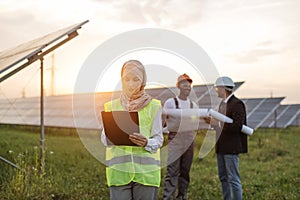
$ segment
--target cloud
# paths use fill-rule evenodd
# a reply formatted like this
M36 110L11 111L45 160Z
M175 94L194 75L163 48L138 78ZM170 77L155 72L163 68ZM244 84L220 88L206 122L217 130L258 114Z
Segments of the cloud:
M170 28L182 28L187 26L194 22L199 21L201 15L202 1L179 1L171 0L159 1L147 0L141 1L135 0L113 1L113 13L115 20L126 22L128 23L147 24L165 27Z
M1 37L5 40L1 40L0 49L3 50L19 43L26 37L25 35L29 32L28 28L25 24L29 22L35 21L33 14L20 12L16 15L12 15L11 13L4 13L0 14L0 24L2 25L3 29L1 29ZM18 42L13 40L13 38L17 38L15 39L20 41ZM10 38L10 40L7 39Z
M274 43L270 40L267 40L257 43L257 46L260 47L264 47L272 45Z
M245 6L240 7L239 10L242 11L253 11L253 10L257 11L259 9L271 8L273 9L275 7L279 7L283 5L284 3L281 1L271 1L267 0L263 1L259 0L257 1L249 1L247 5Z
M34 39L51 32L57 28L54 23L49 23L43 20L43 18L39 18L35 13L30 10L22 9L17 9L12 11L8 10L0 13L0 24L2 25L1 34L1 38L2 38L0 46L0 50L4 50L20 44L30 40Z
M279 54L279 51L278 51L271 49L265 48L263 49L254 49L249 51L245 51L237 54L235 55L230 55L230 57L234 59L237 62L243 64L248 64L252 63L257 62L265 57Z

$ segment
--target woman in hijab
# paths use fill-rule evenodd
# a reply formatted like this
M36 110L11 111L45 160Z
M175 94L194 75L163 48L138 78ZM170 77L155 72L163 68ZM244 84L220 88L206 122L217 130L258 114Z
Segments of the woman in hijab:
M129 139L137 146L107 146L106 151L106 173L107 183L110 188L110 199L113 200L157 200L158 188L160 184L160 154L159 149L162 145L163 141L161 117L162 112L160 101L153 98L146 93L144 89L147 81L145 69L142 63L136 60L130 60L124 63L121 71L122 87L122 92L120 98L108 102L103 105L106 112L115 111L119 111L138 112L139 126L140 132L130 134ZM102 142L106 144L105 134L102 132Z

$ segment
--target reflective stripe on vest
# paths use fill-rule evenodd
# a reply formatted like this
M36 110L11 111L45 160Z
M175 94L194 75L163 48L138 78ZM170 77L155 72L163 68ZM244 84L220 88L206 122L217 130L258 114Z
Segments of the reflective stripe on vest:
M109 166L115 165L116 164L120 164L128 162L132 162L145 165L155 165L160 166L160 161L155 159L151 157L147 157L137 156L126 155L126 156L115 157L110 160L106 161L106 165Z

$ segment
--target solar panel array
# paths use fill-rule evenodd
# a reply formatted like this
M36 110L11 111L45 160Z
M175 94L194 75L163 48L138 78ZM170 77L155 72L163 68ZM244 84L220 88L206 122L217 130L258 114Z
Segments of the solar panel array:
M119 92L110 93L109 91L105 93L96 93L71 95L49 96L45 97L45 117L44 122L46 126L57 127L72 127L93 129L97 129L101 127L99 121L100 112L103 108L104 103L119 96ZM253 98L241 99L245 102L247 113L248 126L256 129L260 127L280 127L284 128L288 126L300 126L300 104L290 105L280 105L280 102L285 98L281 97L277 98ZM40 125L40 108L39 97L33 97L31 98L0 99L0 123L5 124ZM213 89L213 85L194 85L191 99L198 102L200 108L205 108L211 107L216 108L220 100ZM176 87L171 87L169 88L160 88L148 89L147 92L155 98L160 99L164 103L167 99L175 96L178 92ZM244 83L238 81L236 89L237 89ZM75 105L77 114L74 116L74 107ZM76 104L74 103L74 99L76 99ZM275 111L276 113L276 121L275 118ZM92 101L90 104L87 102Z
M280 98L259 98L247 99L243 99L244 103L245 102L247 114L248 125L253 128L256 129L260 127L268 117L270 117L279 106L281 101L285 98L281 97L278 97Z
M260 127L270 128L279 127L285 128L289 126L299 126L300 124L300 105L298 104L289 104L287 105L279 105L279 107L273 112L271 114L264 122Z

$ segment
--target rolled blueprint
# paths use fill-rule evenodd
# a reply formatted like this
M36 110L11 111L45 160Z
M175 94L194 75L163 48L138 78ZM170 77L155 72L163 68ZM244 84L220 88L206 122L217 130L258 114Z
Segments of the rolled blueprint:
M167 130L171 132L188 132L198 130L203 126L203 124L207 125L203 119L201 118L205 117L209 117L208 109L177 109L173 108L175 109L163 109L163 114L170 116L166 118L167 126ZM167 133L165 130L163 132Z
M164 109L163 112L164 114L169 115L175 117L187 118L191 118L200 117L198 118L204 117L208 117L210 116L222 122L229 123L233 123L233 120L230 118L218 112L213 109ZM241 132L246 133L244 134L252 135L254 130L251 128L247 126L243 125L242 128Z
M210 109L209 112L210 116L211 116L216 119L222 122L229 123L233 123L233 120L230 118L212 109Z
M252 135L254 131L253 129L247 126L243 125L242 128L241 132L242 132L248 135Z
M212 109L210 109L209 112L210 115L214 118L222 122L229 123L233 123L233 120L230 118ZM248 135L252 135L254 130L251 128L247 126L243 125L242 128L241 132L242 132Z
M210 116L209 114L209 110L207 109L164 109L163 112L164 114L169 115L176 117L188 118L199 117L206 117Z

